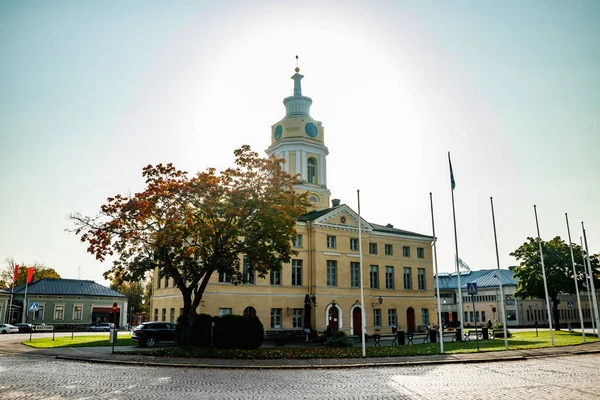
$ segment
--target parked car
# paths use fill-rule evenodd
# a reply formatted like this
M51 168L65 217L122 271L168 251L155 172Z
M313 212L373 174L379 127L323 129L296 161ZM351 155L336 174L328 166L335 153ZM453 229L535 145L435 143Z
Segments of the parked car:
M33 326L32 324L24 323L19 323L14 325L18 328L19 332L29 333L32 332L33 328Z
M142 347L147 346L152 347L159 343L167 342L174 343L176 342L176 324L167 322L146 322L136 327L132 334L131 339L137 342Z
M105 322L101 322L96 325L92 326L88 328L88 331L93 332L108 332L116 326L112 323Z
M9 324L0 324L0 333L3 334L13 333L17 333L19 332L19 328L13 325Z

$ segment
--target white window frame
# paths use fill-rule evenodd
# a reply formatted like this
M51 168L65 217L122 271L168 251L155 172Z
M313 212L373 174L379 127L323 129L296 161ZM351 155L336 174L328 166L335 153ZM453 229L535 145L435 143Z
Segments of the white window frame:
M35 320L42 320L43 322L45 315L44 316L45 308L45 303L40 303L38 306L38 311L37 311L34 313L33 318ZM40 312L41 314L41 318L39 318Z
M393 245L391 244L385 244L384 247L384 254L387 255L392 256L393 254Z
M375 327L381 327L381 309L377 309L379 308L373 310L373 323Z
M74 304L72 310L72 320L75 321L83 321L83 318L84 308L83 304ZM77 307L81 307L81 313L79 318L76 318L76 312L75 308Z
M327 236L327 248L336 248L336 236L328 235Z
M65 305L64 303L62 304L56 304L54 305L53 320L56 321L63 321L65 318ZM57 307L60 307L62 310L62 318L56 318L57 314L56 315L57 309Z
M282 329L282 309L280 308L271 308L271 318L270 325L271 329Z
M301 308L294 308L292 311L292 316L293 328L303 328L304 310Z
M350 250L354 251L358 251L359 249L359 242L358 238L350 238Z
M291 268L292 272L291 281L291 285L294 286L302 286L303 276L303 260L301 259L293 259L292 261ZM299 282L298 279L298 274L299 276Z
M297 234L293 242L293 247L296 248L301 248L303 247L302 240L302 234Z

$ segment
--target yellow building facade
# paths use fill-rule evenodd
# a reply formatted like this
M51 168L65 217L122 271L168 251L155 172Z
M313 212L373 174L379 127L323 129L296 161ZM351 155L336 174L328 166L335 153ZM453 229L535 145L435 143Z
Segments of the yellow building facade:
M400 330L413 331L420 325L428 325L437 321L435 305L433 264L431 247L432 237L395 228L391 224L379 225L360 219L361 235L359 235L359 214L336 199L330 200L331 193L327 188L327 154L322 123L309 116L312 99L301 94L301 75L296 67L293 95L284 99L287 115L271 127L271 144L265 153L287 160L284 167L291 174L300 174L302 182L296 185L295 190L308 193L313 206L309 213L300 217L296 225L297 237L292 246L298 253L289 264L282 265L281 271L272 272L265 278L259 278L249 269L244 271L247 284L232 285L222 273L213 275L197 312L214 315L235 314L258 315L266 330L301 330L307 326L322 331L329 327L334 331L342 330L348 334L358 335L363 328L361 316L361 277L363 290L365 316L364 331L371 333L396 327ZM154 320L175 322L182 311L183 304L180 292L167 277L158 278L155 270L151 311Z

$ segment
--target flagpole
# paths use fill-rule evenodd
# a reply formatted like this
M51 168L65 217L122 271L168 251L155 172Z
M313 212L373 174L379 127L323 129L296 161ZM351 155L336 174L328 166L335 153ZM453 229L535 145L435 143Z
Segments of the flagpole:
M543 277L547 311L548 315L549 329L551 341L551 345L554 346L554 339L552 323L552 316L549 299L546 277L543 254L541 239L540 235L538 219L536 205L534 205L534 211L535 215L538 238L539 249L541 262Z
M505 308L504 304L505 300L503 292L502 279L502 275L500 266L498 246L497 239L495 219L494 208L493 203L493 199L494 198L490 197L491 208L493 225L494 237L496 254L499 283L501 302L501 310L503 317L503 329L504 335L505 349L508 350L507 331L507 325Z
M452 208L453 214L454 235L455 241L455 251L456 255L455 260L455 264L458 282L458 290L459 310L460 314L459 318L461 335L460 338L462 341L462 335L464 335L464 317L462 295L461 281L459 267L459 256L458 249L457 232L456 223L454 193L455 184L451 162L450 157L450 152L448 152L448 157L450 169L451 183Z
M580 236L581 249L583 261L584 271L586 279L586 283L585 284L588 300L588 304L592 307L593 307L592 302L590 291L589 277L588 273L586 260L583 242L583 238L581 237ZM593 335L597 334L596 333L596 330L594 318L591 318L592 330Z
M596 294L595 289L595 285L593 280L594 276L592 272L587 240L587 237L583 221L582 223L582 227L585 246L587 263L589 274L592 293L594 312L595 323L596 327L596 332L599 339L600 337L600 331L598 328L600 323L600 319Z
M432 244L433 248L435 270L437 293L438 323L439 336L440 340L440 353L443 354L444 352L443 337L443 326L441 312L439 275L438 271L436 239L434 219L433 202L432 198L432 194L433 193L429 192L430 198L431 216L432 222L433 240Z
M364 359L366 356L365 334L366 332L366 316L364 304L363 269L362 242L361 214L360 209L360 190L357 190L358 210L359 249L359 268L360 290L361 312L361 334L362 356Z
M26 306L27 298L28 280L30 279L27 279L24 293L23 308L22 317L22 321L20 322L24 323L26 322L25 317L26 319L27 310Z
M582 342L585 343L586 341L581 304L580 295L578 287L577 276L575 265L575 261L573 252L572 243L569 224L568 217L567 213L565 213L566 224L568 233L569 244L572 263L573 275L575 286L578 305L579 314L582 333Z

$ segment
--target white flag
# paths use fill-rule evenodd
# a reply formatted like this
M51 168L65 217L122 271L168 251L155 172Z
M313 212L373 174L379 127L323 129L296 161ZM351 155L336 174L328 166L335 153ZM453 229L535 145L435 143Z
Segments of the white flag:
M465 263L462 259L458 258L458 263L459 267L464 269L468 271L471 271L470 267Z

